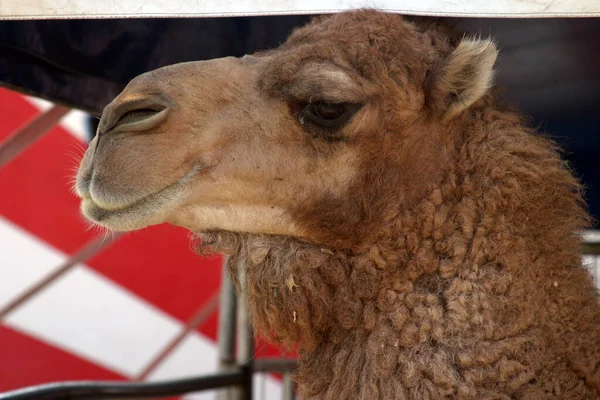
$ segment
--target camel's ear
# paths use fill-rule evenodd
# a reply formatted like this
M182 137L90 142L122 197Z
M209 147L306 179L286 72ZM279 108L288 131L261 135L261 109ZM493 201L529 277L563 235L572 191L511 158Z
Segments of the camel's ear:
M433 88L439 105L443 108L442 113L444 119L448 120L459 114L487 93L493 83L493 68L498 52L494 43L490 40L469 39L465 38L460 43L441 65L434 77Z

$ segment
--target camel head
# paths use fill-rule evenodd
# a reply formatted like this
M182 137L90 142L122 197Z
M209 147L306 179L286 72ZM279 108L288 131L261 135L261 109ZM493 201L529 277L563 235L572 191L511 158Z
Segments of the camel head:
M281 47L254 55L178 64L151 71L133 79L119 96L105 108L97 132L82 161L77 177L76 192L82 198L81 210L88 219L109 229L125 231L165 222L183 226L195 232L214 230L291 236L322 245L353 247L377 235L391 216L416 204L422 196L439 182L461 136L451 130L452 124L485 95L491 85L496 48L489 40L455 38L439 26L407 21L400 16L372 11L357 11L321 18L295 31Z

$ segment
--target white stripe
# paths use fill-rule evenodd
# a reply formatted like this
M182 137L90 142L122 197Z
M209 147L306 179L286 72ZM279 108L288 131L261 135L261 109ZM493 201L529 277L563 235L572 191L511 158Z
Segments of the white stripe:
M255 374L253 382L253 393L255 399L276 400L282 399L282 386L280 382L271 376L267 374Z
M59 267L64 261L64 257L61 252L47 245L19 227L0 216L0 310L19 295Z
M149 304L85 266L78 266L66 274L31 300L10 314L6 320L6 324L16 329L29 334L127 376L136 376L176 334L183 328L181 324Z
M592 255L583 255L583 265L589 269L595 282L597 287L600 289L600 256Z
M169 355L147 378L153 381L198 376L217 372L218 353L216 345L204 336L195 332L187 336ZM187 395L185 399L196 400L212 400L216 398L214 391L196 393Z
M600 242L600 230L585 230L582 235L582 239L586 242Z
M73 109L62 118L60 122L61 126L69 133L86 144L88 140L87 114L82 111ZM29 96L23 96L23 98L33 105L39 110L43 112L51 108L53 103L43 99Z

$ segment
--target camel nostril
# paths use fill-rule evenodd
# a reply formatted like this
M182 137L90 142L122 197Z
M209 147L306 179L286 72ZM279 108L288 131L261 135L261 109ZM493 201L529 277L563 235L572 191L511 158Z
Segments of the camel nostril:
M112 103L105 109L101 119L98 131L100 135L110 132L137 132L149 130L162 122L166 117L169 109L167 105L166 101L157 101L156 96L148 97L137 97L137 96Z
M159 111L147 108L137 109L129 111L122 115L118 120L115 125L119 125L133 123L146 119L158 113Z

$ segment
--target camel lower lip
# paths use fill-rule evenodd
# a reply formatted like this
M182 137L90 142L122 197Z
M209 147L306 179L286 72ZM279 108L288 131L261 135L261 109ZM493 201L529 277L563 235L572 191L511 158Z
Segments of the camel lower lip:
M95 203L90 197L82 198L82 203L81 207L84 212L84 214L93 220L99 222L106 219L111 216L117 214L126 212L136 206L135 204L125 207L117 209L107 209L100 206Z
M106 207L96 202L91 196L82 197L82 207L85 211L86 214L96 220L104 219L114 215L123 214L134 211L144 206L149 203L151 203L160 199L166 191L176 186L179 182L175 182L165 188L142 197L133 202L123 205Z
M82 201L87 201L91 202L94 206L107 212L116 212L126 210L134 206L144 199L146 197L149 197L150 195L143 198L130 204L114 206L106 206L98 204L98 202L93 199L90 195L84 195L80 197Z
M105 221L110 218L135 212L140 209L142 209L149 204L158 200L164 195L166 191L177 185L180 182L178 181L156 192L147 195L127 204L105 206L102 204L98 204L90 194L86 194L82 196L81 209L86 216L92 220L98 222Z

